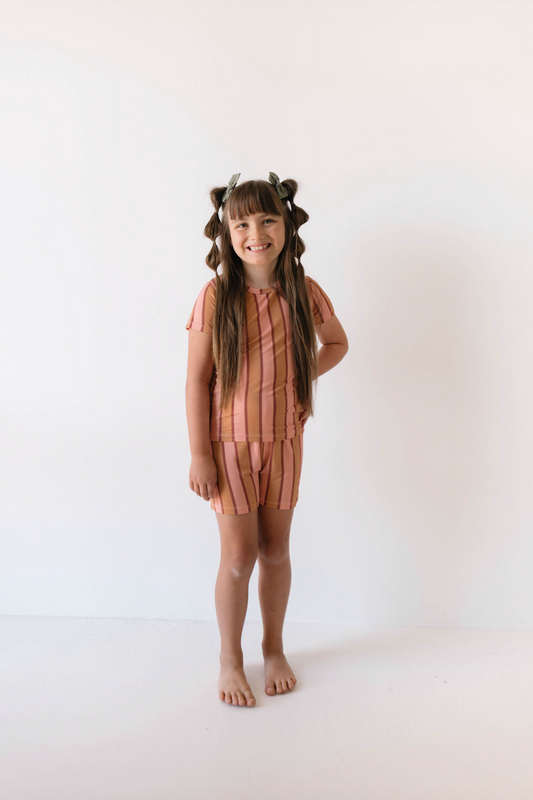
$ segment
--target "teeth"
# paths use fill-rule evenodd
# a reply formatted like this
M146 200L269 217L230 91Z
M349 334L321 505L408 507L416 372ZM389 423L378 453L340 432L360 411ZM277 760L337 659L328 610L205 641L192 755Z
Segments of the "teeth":
M270 245L266 244L268 245L260 246L252 246L248 248L252 251L256 251L265 249Z

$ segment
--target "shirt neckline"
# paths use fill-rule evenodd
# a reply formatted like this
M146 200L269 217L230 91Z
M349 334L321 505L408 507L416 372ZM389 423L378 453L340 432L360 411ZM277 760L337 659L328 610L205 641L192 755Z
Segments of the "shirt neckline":
M247 286L247 291L256 294L265 294L270 293L276 290L280 284L279 280L269 287L260 289Z

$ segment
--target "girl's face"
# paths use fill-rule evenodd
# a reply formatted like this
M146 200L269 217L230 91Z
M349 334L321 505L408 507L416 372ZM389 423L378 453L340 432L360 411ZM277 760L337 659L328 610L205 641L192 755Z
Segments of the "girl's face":
M269 267L273 270L285 243L285 222L282 216L274 215L260 212L240 219L228 219L231 241L233 248L245 266L253 270L254 267Z

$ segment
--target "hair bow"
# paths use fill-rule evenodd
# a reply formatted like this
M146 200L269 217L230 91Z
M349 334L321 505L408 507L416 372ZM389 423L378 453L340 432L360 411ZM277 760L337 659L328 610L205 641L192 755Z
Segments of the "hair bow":
M231 193L235 187L239 178L242 173L233 174L228 184L225 192L220 203L224 204L228 199Z
M273 172L269 172L269 180L276 189L279 197L281 199L288 197L288 192L284 185L280 181L279 177Z

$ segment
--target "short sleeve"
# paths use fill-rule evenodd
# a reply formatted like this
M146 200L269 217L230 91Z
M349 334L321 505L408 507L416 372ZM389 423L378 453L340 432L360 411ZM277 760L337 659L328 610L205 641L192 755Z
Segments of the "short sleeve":
M212 323L215 307L215 285L216 279L212 279L208 283L204 285L197 298L186 326L187 330L191 329L211 333L213 329Z
M324 323L334 315L334 309L330 299L317 282L308 276L306 276L313 314L316 325Z

